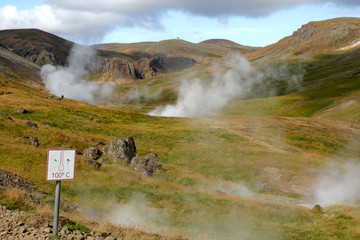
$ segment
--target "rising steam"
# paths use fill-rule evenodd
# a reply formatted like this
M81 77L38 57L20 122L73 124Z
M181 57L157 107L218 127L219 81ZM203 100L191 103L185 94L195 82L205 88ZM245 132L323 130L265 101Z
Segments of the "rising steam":
M162 223L166 221L167 217L165 213L149 205L144 194L140 193L134 193L131 198L130 201L124 204L121 204L114 208L108 216L107 220L114 224L119 225L125 227L133 227L137 229L151 231L155 232L159 232L163 229L156 223Z
M205 82L197 78L189 80L183 80L180 87L176 104L157 107L148 114L154 116L177 117L190 117L190 118L211 116L217 113L231 101L243 98L251 94L255 87L261 86L269 78L274 79L278 78L285 79L289 86L293 86L299 83L302 78L302 72L294 74L290 74L287 68L282 65L276 68L266 68L261 71L251 66L250 62L239 54L230 54L225 58L222 66L218 66L226 69L225 72L213 74L210 82Z
M360 164L353 161L349 161L341 165L333 163L326 167L322 173L318 181L313 188L313 193L316 203L326 206L335 204L346 203L355 203L360 200Z
M52 93L59 96L63 95L67 98L94 103L94 97L102 98L110 97L112 90L111 84L104 84L100 85L94 81L89 81L87 78L89 72L97 69L96 54L95 50L93 48L79 45L75 45L71 50L68 60L68 66L64 67L62 66L44 65L41 69L40 74L46 88Z

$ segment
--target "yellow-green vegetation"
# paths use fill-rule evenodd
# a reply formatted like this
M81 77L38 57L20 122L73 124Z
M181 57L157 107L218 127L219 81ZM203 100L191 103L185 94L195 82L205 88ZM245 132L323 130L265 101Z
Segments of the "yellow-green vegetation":
M310 208L297 204L311 201L311 187L319 171L329 157L358 158L360 153L359 142L360 135L359 110L360 79L357 72L348 73L346 68L339 68L336 74L325 67L332 69L338 66L337 61L330 62L328 56L304 64L306 72L302 91L282 96L242 100L230 105L219 116L199 119L151 117L145 114L159 103L174 102L179 81L184 76L193 76L190 70L139 81L134 84L124 85L122 89L129 89L135 85L148 84L151 93L161 89L162 100L145 102L142 107L114 103L104 106L88 104L68 99L51 99L43 89L30 85L18 79L1 76L0 117L0 169L13 172L35 183L36 190L50 194L54 191L54 183L45 181L47 149L74 148L81 151L99 141L107 143L111 140L133 136L139 154L157 153L164 167L152 177L141 177L125 164L106 163L98 170L87 164L83 156L76 155L75 181L62 182L62 198L109 215L113 214L122 206L134 206L144 218L146 227L151 231L162 229L176 229L196 239L360 239L360 209L358 205L325 207L326 214L315 212ZM25 136L36 136L41 143L38 149L24 143ZM25 125L26 120L35 122L39 126L35 129ZM31 113L23 114L16 112L20 107L28 109ZM8 197L0 194L1 203L6 203ZM206 64L193 68L199 73ZM6 119L6 114L14 120ZM335 59L340 56L330 56Z

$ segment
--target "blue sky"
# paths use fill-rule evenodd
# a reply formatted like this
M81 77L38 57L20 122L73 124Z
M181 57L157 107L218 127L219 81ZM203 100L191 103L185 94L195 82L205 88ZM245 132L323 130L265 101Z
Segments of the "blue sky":
M178 38L195 43L208 39L221 38L230 40L244 45L255 46L265 46L276 42L286 36L290 35L302 25L312 21L317 21L340 17L360 17L360 1L348 0L257 0L248 1L236 0L225 0L214 2L203 0L151 0L101 0L35 0L31 1L21 0L2 0L0 4L0 29L25 28L38 28L55 34L78 43L88 44L114 42L126 43L148 41L157 41Z

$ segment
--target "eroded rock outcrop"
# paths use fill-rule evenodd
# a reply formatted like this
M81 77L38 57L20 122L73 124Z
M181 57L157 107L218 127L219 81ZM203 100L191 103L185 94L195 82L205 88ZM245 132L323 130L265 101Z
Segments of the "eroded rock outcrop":
M31 121L27 121L26 120L25 125L30 127L37 128L37 124Z
M36 148L38 148L40 144L39 139L38 141L37 137L33 136L28 136L24 138L25 140L25 144L33 145Z
M136 155L131 161L130 166L135 170L143 175L148 176L152 176L154 172L158 171L162 168L162 164L158 157L156 153L151 153L144 156Z
M143 79L162 74L180 71L185 69L191 67L196 64L195 60L191 58L181 57L175 57L157 56L159 57L147 58L142 58L138 60L134 61L130 61L126 59L118 58L103 58L101 61L101 66L100 73L106 74L108 77L118 79Z
M114 140L111 141L110 144L104 146L103 150L105 154L111 158L114 162L120 162L124 161L129 164L131 160L136 154L136 148L135 143L132 136L124 139Z
M19 108L17 111L18 113L23 114L30 113L30 111L26 109L22 108Z
M102 153L99 148L92 146L94 147L91 147L84 149L84 153L83 153L85 157L93 160L97 160L101 155Z

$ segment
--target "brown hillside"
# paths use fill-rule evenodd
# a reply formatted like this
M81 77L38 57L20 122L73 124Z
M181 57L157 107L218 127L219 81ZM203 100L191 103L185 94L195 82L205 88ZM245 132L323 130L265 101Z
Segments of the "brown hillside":
M30 73L34 76L38 76L39 68L45 64L62 65L66 65L69 54L74 43L49 33L35 29L18 29L14 30L6 30L0 31L0 45L2 46L0 54L3 65L11 68L13 73L21 70L26 73ZM179 71L192 66L197 63L194 59L182 57L150 56L140 56L135 53L131 55L117 51L109 51L106 49L97 51L98 58L100 65L97 71L101 76L108 81L114 81L124 79L130 80L155 76L156 75ZM5 75L9 75L3 68L1 70ZM19 66L13 62L21 62ZM8 59L15 59L13 61Z
M324 21L312 22L304 25L290 36L284 38L276 43L263 48L247 55L250 58L255 59L265 57L277 58L285 56L289 58L306 57L326 53L332 53L345 50L352 49L358 46L360 39L360 18L337 18Z
M145 42L125 44L119 43L114 43L94 45L95 48L99 50L118 52L135 56L139 58L147 57L148 58L160 56L175 57L183 57L192 58L196 60L197 62L201 62L208 57L221 57L227 55L229 51L237 51L244 53L252 51L257 48L245 46L232 42L228 40L208 40L197 44L185 41L180 39L174 40L166 40L158 42Z
M0 44L0 74L2 74L8 78L19 78L25 80L31 80L35 79L36 80L40 78L38 72L39 74L40 67L37 65L23 58L8 50L7 48Z
M208 45L219 45L217 46L233 49L237 49L241 51L243 53L252 52L257 50L261 48L257 47L254 47L242 45L232 41L225 39L209 39L198 43L201 45L205 44Z
M36 29L16 29L12 30L6 30L0 31L0 43L11 51L18 55L23 57L28 60L40 66L47 64L60 65L65 65L69 52L71 48L74 43L66 40L55 35Z

